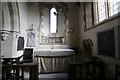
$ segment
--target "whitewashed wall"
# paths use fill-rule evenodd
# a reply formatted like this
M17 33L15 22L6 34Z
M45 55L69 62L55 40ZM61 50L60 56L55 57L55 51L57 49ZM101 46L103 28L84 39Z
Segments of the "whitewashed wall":
M78 42L79 44L79 26L78 28L79 24L79 6L75 3L68 3L69 7L68 6L69 10L68 15L68 19L69 25L67 29L72 30L73 30L73 33L69 33L71 34L67 33L68 37L69 35L68 40L68 45L71 47L78 47L79 46Z
M24 42L25 40L24 47L26 47L26 42L27 38L26 33L27 35L26 31L28 26L28 7L27 2L19 2L18 4L19 8L20 20L20 32L19 36L24 37ZM17 51L15 55L15 56L19 56L23 54L23 50L19 51ZM18 43L15 43L16 47L18 46L16 44Z

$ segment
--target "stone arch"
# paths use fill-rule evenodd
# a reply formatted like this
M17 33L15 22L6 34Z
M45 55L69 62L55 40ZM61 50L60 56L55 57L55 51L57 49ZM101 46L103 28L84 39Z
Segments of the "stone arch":
M18 3L16 2L2 2L2 16L3 20L2 18L3 22L2 20L2 26L1 30L9 31L14 32L21 32L19 31L20 29L20 23L19 12Z
M13 18L14 21L14 31L20 32L20 20L19 9L18 4L19 3L15 2L13 4L12 2L13 12L14 20Z
M7 36L6 40L3 42L2 40L1 45L2 43L1 47L2 49L0 50L4 52L0 52L2 53L4 57L13 57L11 56L15 53L16 54L15 48L17 51L16 47L17 49L16 42L17 44L17 39L16 35L20 32L19 29L20 26L19 25L17 26L16 24L21 24L19 22L19 18L17 18L19 15L18 7L17 6L17 2L3 2L1 3L2 5L2 27L0 29L0 33L4 34L3 33L3 32L8 33L9 33ZM5 50L4 46L6 46L7 50ZM18 22L15 22L16 21Z
M2 24L2 29L0 30L8 30L9 31L11 26L10 23L10 17L8 5L6 2L3 2L2 5L2 17L3 15Z

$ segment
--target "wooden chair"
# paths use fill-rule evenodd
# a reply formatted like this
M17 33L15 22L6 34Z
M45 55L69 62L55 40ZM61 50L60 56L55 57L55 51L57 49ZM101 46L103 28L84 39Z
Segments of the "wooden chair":
M22 55L17 58L19 60L15 62L18 64L25 63L32 63L33 61L33 48L25 48L23 52L23 55ZM19 59L24 58L21 60Z

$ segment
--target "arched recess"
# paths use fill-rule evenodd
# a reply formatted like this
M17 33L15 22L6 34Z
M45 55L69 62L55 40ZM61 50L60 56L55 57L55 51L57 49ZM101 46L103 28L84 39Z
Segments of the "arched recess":
M57 36L64 37L64 43L58 43L61 44L66 44L66 28L68 25L68 20L67 22L68 16L67 14L68 10L68 6L64 3L56 3L58 2L54 3L54 2L49 3L45 2L47 3L41 2L39 4L40 20L39 33L38 32L40 43L40 44L44 45L42 44L46 45L50 44L49 41L48 37L50 36L54 36L52 37L56 36L59 37ZM53 34L55 33L50 33L50 11L53 7L54 8L57 10L57 33Z

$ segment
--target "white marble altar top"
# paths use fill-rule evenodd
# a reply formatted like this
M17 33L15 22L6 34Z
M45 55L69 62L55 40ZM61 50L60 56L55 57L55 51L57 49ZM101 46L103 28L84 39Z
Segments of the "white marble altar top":
M70 49L37 49L39 50L35 50L34 55L37 56L66 56L73 55L75 53L74 50Z

